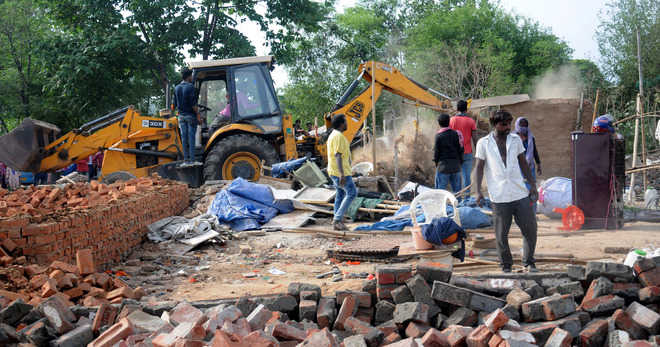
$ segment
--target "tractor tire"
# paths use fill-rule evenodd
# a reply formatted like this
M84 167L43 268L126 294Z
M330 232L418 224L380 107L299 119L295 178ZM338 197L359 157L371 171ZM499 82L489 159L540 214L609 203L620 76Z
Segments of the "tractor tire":
M279 162L279 156L273 146L264 139L254 135L243 134L229 136L215 143L208 153L205 160L203 169L204 181L215 180L232 180L238 177L254 181L260 177L260 169L262 160L269 166L275 163Z
M118 181L125 181L130 180L136 178L134 175L128 172L122 171L118 171L110 173L102 178L101 183L106 184L110 184L114 183Z

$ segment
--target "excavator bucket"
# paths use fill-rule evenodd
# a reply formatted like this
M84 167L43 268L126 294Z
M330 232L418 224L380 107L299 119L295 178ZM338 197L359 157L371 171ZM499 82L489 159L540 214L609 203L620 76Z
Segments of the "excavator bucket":
M0 137L0 162L4 163L15 170L31 172L39 172L40 162L45 147L50 143L55 140L57 135L61 131L58 127L49 123L27 118L17 127L6 135Z

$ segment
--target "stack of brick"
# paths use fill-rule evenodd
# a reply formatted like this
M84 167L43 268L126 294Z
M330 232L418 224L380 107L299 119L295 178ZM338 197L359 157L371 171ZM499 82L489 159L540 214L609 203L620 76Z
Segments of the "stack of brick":
M9 192L0 190L0 237L5 253L14 257L26 256L29 261L47 265L54 260L69 262L75 261L75 250L85 248L92 248L98 264L103 267L118 261L143 240L148 225L167 216L177 215L188 206L188 187L178 182L152 177L138 179L106 185L93 181L89 184L71 184L63 188L46 186Z
M428 346L475 347L545 346L549 347L586 346L657 346L660 341L659 287L653 274L660 259L638 260L633 269L621 264L590 262L586 267L572 266L567 273L541 273L494 275L490 278L451 275L451 267L435 263L418 263L416 274L410 267L385 265L375 267L376 279L365 281L360 291L340 291L324 296L318 285L291 282L286 293L274 296L216 300L191 303L137 301L125 298L121 303L101 302L97 308L67 307L61 295L55 295L33 306L25 304L20 298L3 305L0 315L0 344L23 343L58 346L147 346L166 347L189 346L231 347L235 346L402 347ZM388 296L382 289L390 289Z
M12 260L0 269L0 296L5 304L13 300L19 299L32 306L37 306L51 297L56 297L69 306L76 304L90 307L114 303L119 303L126 298L139 300L145 293L144 289L140 287L133 289L129 287L121 277L115 274L97 271L91 249L78 250L76 256L77 260L76 265L54 260L49 266L43 266L36 264L27 264L24 256Z

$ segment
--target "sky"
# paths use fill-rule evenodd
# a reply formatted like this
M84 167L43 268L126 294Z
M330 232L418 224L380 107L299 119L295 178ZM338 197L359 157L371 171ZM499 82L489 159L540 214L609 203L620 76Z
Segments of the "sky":
M600 55L595 37L599 22L599 13L605 11L607 0L500 0L501 6L507 11L530 18L540 23L544 27L549 28L551 32L568 43L573 50L573 59L589 59L600 64ZM239 25L239 29L251 38L256 48L258 56L268 54L268 47L264 47L265 35L259 32L257 26L248 22ZM277 65L272 74L276 88L280 88L288 84L288 77L283 67ZM341 14L345 8L355 6L358 0L336 0L336 10Z

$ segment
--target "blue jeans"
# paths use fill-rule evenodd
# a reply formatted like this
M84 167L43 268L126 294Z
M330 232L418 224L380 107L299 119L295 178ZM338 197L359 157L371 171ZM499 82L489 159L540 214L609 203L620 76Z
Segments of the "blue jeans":
M461 188L464 188L471 184L471 173L473 165L473 153L468 153L470 154L464 154L463 157L463 163L461 167L463 182ZM470 189L467 189L466 192L469 197L470 191Z
M452 192L458 192L461 188L461 176L460 172L453 173L449 174L441 173L436 170L435 183L435 189L446 189L447 185L450 184Z
M181 137L183 149L184 159L185 162L193 162L195 158L194 159L195 149L195 143L197 124L197 119L193 116L186 115L181 117L179 122L181 131Z
M337 222L342 220L345 213L348 208L357 195L356 187L351 176L345 176L345 181L343 186L340 185L340 178L336 176L330 176L334 184L336 189L336 193L334 205L334 218L333 220Z

